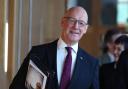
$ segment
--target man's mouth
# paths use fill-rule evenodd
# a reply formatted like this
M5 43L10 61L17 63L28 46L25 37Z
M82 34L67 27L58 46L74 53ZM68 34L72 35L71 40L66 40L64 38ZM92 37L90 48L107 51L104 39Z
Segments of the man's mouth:
M77 31L76 31L70 31L71 34L76 34L77 35L81 33Z

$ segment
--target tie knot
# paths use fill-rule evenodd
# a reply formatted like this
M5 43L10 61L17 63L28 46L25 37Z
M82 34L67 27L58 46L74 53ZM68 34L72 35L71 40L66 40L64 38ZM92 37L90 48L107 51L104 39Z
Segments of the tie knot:
M72 53L71 52L72 47L65 47L68 53Z

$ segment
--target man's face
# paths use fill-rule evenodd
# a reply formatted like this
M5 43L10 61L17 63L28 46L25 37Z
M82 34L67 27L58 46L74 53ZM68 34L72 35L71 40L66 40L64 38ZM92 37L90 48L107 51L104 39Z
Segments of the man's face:
M87 18L84 12L83 14L82 11L76 11L78 10L74 11L73 11L69 13L62 18L61 25L63 30L62 31L62 35L63 37L62 38L68 43L74 43L78 42L85 33L86 33L88 25L87 24Z
M116 58L116 60L117 62L122 51L124 51L124 45L122 44L115 44L115 47L114 54Z

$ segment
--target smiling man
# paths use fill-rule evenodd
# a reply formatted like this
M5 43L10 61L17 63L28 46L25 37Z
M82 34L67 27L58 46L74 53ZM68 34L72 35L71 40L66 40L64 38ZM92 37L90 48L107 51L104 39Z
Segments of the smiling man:
M85 9L79 6L75 6L77 7L73 7L66 11L66 12L62 18L61 21L61 26L62 30L60 38L53 42L37 46L32 47L32 48L29 54L25 59L20 69L12 82L10 86L10 89L26 89L25 83L26 79L26 74L27 76L29 62L30 60L34 62L39 69L47 76L47 80L45 89L99 89L99 74L98 76L99 70L99 65L98 60L91 56L89 54L79 47L79 41L82 37L85 33L86 34L88 26L88 17L87 13ZM32 56L34 53L34 57Z
M66 13L62 19L61 23L62 29L62 36L61 36L63 40L71 45L72 44L73 44L77 43L86 32L88 27L87 21L88 23L88 17L86 12L83 8L79 7L77 8L72 8L68 11Z

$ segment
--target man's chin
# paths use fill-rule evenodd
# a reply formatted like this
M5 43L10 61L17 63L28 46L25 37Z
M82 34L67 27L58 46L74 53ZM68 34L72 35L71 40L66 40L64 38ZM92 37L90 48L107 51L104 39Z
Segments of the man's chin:
M80 40L76 39L71 39L71 41L73 44L78 42Z

